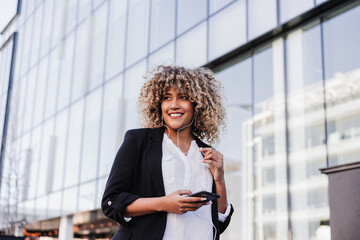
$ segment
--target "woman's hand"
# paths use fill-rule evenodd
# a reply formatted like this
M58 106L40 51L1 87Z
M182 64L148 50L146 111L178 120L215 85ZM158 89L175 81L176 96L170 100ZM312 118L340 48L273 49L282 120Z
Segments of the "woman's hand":
M163 197L163 199L162 203L163 207L162 210L168 212L178 214L183 214L189 211L195 211L199 209L201 207L205 205L209 205L211 203L209 202L198 202L206 200L206 198L200 197L187 197L182 195L190 195L192 191L188 190L178 190L168 195Z
M203 153L204 156L203 163L208 163L209 165L210 171L213 176L215 182L216 192L216 193L220 195L220 197L217 201L218 205L218 211L222 213L225 213L227 206L227 196L224 176L223 159L223 155L219 152L216 150L212 148L201 148L199 151Z
M212 148L202 148L199 150L204 156L203 163L208 163L209 165L210 171L213 176L215 182L225 181L224 180L224 176L223 159L223 155L219 152L216 150Z

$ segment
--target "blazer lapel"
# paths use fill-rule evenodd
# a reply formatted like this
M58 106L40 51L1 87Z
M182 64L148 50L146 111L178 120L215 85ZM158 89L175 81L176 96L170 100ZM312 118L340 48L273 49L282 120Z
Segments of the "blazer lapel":
M206 144L202 141L196 136L193 134L192 135L196 142L199 147L203 148L212 147Z
M162 128L156 128L149 131L149 144L146 150L146 154L150 172L152 177L153 182L155 187L157 196L164 196L165 192L162 171L162 144L163 136L165 128L161 127ZM194 135L193 136L196 142L199 147L210 147L210 146L201 141L199 138Z
M150 135L149 144L146 150L147 158L148 163L153 182L156 190L156 194L159 196L164 196L165 194L162 171L162 143L164 131L164 128L155 128L150 131L149 134Z

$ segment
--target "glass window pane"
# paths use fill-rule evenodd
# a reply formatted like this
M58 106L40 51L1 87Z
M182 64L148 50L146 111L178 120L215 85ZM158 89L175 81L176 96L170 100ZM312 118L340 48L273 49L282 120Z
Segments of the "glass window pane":
M69 131L67 149L66 159L65 180L65 187L71 186L78 183L79 179L79 169L81 149L81 144L83 132L84 103L84 99L81 100L72 105L70 109L70 116Z
M48 52L50 48L50 40L52 35L53 25L54 5L54 1L56 0L48 0L44 2L44 8L43 27L40 52L40 57L43 56L48 53Z
M86 211L93 210L97 207L101 206L102 205L95 206L95 202L96 194L95 196L96 184L97 183L96 181L92 181L92 182L80 185L79 197L78 202L79 200L79 206L77 210L78 212L82 212Z
M177 2L177 33L178 35L182 33L198 23L203 20L207 17L207 0L195 0L197 1L189 0L183 0Z
M54 123L54 119L52 118L44 123L43 128L43 133L42 133L40 158L38 174L38 179L37 196L41 196L48 192L49 186L48 184L51 184L53 173L52 163L53 161L51 154L52 156L52 148L54 147L53 138Z
M38 124L43 121L44 113L44 109L46 93L47 81L48 67L48 63L49 57L44 57L46 58L42 60L39 65L37 76L36 93L34 105L36 106L34 109L34 127Z
M289 171L291 211L291 222L293 233L293 239L316 239L316 229L321 225L321 221L329 220L329 213L327 195L328 184L327 177L321 174L318 169L326 167L325 122L324 102L322 72L321 35L319 25L308 30L299 29L288 36L286 43L287 75L287 102L288 124L288 145Z
M106 183L107 179L107 177L106 177L99 179L97 182L98 186L97 188L98 190L97 195L97 199L96 204L97 206L101 206L102 197L104 193Z
M149 26L148 28L149 14L149 5L150 1L144 0L135 0L128 2L130 3L128 20L127 33L126 62L126 66L129 66L147 55L148 37L148 32Z
M316 4L319 5L329 0L316 0Z
M124 124L122 118L123 113L124 109L124 102L121 95L122 92L123 78L121 74L120 76L109 82L105 84L104 95L104 100L103 107L101 137L100 146L100 157L99 176L108 175L117 151L119 147L122 140L121 132L121 128Z
M36 77L37 67L36 67L32 69L28 75L27 80L26 99L25 106L26 104L25 111L25 115L23 127L23 131L27 131L28 130L33 126L33 122L34 104L34 100L36 95L35 90L36 92L36 81L37 81Z
M38 220L43 220L47 218L47 209L48 197L46 196L38 198L37 197L35 204L35 219Z
M26 103L25 105L26 97L26 77L24 77L18 83L18 87L20 88L18 91L18 97L19 95L18 102L18 107L17 109L18 119L25 119L25 111ZM18 134L19 135L23 133L23 124L24 120L17 123L17 127L16 131Z
M207 30L206 32L207 26L205 22L185 34L177 39L176 56L176 64L180 65L191 66L200 66L206 63L207 59Z
M32 32L32 45L31 43L32 52L30 56L30 66L33 66L39 59L39 50L41 41L41 37L43 21L43 5L44 7L43 3L39 8L37 8L32 17L33 19L34 17L34 26Z
M360 160L360 150L359 146L360 134L360 117L358 100L359 96L358 90L360 87L360 80L359 76L360 70L360 29L354 26L355 23L360 21L360 5L350 10L323 23L324 45L324 56L326 104L326 110L329 158L329 164L334 165L343 164Z
M220 9L233 1L234 0L211 0L209 1L210 7L210 14L212 14Z
M76 69L73 74L74 76L74 80L72 83L72 92L71 97L73 102L74 101L81 97L85 94L85 88L88 83L89 79L89 73L91 68L89 68L89 59L91 55L91 51L90 46L91 39L89 37L91 31L90 27L91 22L90 17L78 26L76 34L76 43L75 50L74 69Z
M29 151L31 162L31 168L30 172L33 173L38 173L39 171L40 162L42 157L41 154L41 134L42 128L41 126L34 129L31 135L31 145L26 146L30 152ZM28 198L31 199L35 197L36 195L36 191L38 180L39 175L37 174L33 174L33 176L29 178L29 183Z
M138 64L127 71L125 77L125 97L124 95L125 100L124 105L126 106L125 113L122 117L121 121L124 121L124 128L120 128L126 130L140 127L140 121L136 105L138 97L140 93L140 90L145 81L143 77L146 71L146 61L144 60Z
M90 69L88 65L89 63L88 59L91 56L90 51L90 40L89 36L90 30L90 18L87 18L85 22L84 22L77 28L76 37L75 55L74 66L76 70L73 74L74 74L74 81L72 81L72 88L71 101L74 101L85 95L85 89L86 85L89 80L89 75Z
M78 187L74 187L69 189L64 190L63 194L62 203L62 209L61 213L64 215L66 215L74 213L77 211L78 195Z
M56 48L51 52L50 56L49 65L50 65L49 69L47 91L46 97L45 110L45 118L47 118L54 114L56 109L56 104L58 89L59 69L60 64L60 60L58 56L58 48Z
M249 39L252 39L268 31L273 28L277 26L276 7L276 0L252 0L248 2L248 11L249 17L248 15L249 20L248 24L249 30Z
M92 15L91 28L91 49L90 48L91 55L91 59L90 74L89 78L90 82L89 87L88 85L89 90L93 89L103 83L105 52L105 47L107 22L108 6L107 2L95 11L97 12Z
M69 111L70 110L66 109L65 110L57 114L56 118L55 137L55 148L54 153L55 151L54 164L54 169L55 169L52 182L53 182L52 189L54 191L61 189L63 187L64 171L64 167L66 154L66 150L67 132Z
M151 28L150 35L150 52L155 50L174 38L175 30L175 0L152 0L151 3L151 25L150 30Z
M214 16L210 18L209 25L209 58L213 59L222 55L237 47L246 42L246 0L239 0L234 3Z
M291 0L293 1L285 0L280 0L280 11L281 23L283 23L310 9L314 7L314 1L312 0Z
M149 65L149 70L151 70L155 68L157 66L162 64L163 65L169 65L174 64L174 42L170 42L172 43L168 44L164 47L154 53L150 55L149 60L148 67Z
M78 22L81 22L88 17L91 13L92 1L90 0L81 0L80 2L79 0L79 5Z
M48 217L51 218L59 217L60 216L61 204L61 196L62 192L57 192L49 195L48 213Z
M252 99L252 84L251 59L248 58L216 74L216 79L222 82L224 89L225 103L227 116L226 131L221 137L218 148L224 156L225 161L225 173L227 188L234 190L228 191L228 197L236 210L245 214L244 203L242 199L244 199L243 191L239 185L242 181L242 160L247 160L243 158L245 153L243 140L246 135L246 129L244 128L252 115L251 107ZM242 215L233 215L232 219L232 223L227 230L221 236L226 239L239 239L245 231Z
M72 34L70 36L66 38L62 44L64 45L60 47L61 54L63 54L61 61L60 73L60 77L58 89L58 101L57 108L58 110L62 109L69 104L71 91L70 91L72 83L73 62L74 46L74 40L75 36L76 35Z
M32 39L32 33L33 19L35 18L31 18L27 20L24 25L24 45L23 49L21 66L22 66L20 75L22 76L24 74L28 71L29 67L29 62L31 47L32 47L30 39Z
M125 35L126 21L126 17L127 1L110 0L110 15L108 35L107 41L107 52L106 57L107 55L106 68L106 80L119 73L123 70L124 66Z
M253 168L248 168L248 179L253 179L254 193L255 194L253 202L255 215L253 220L255 224L255 235L262 239L287 239L288 230L287 213L287 199L286 140L285 115L284 74L284 60L283 41L280 39L273 42L272 47L264 50L253 56L254 86L253 123L253 139L250 139L244 144L252 146L250 140L253 142L252 152L248 151L249 161L253 161Z
M22 188L21 197L20 199L23 201L28 199L29 197L29 190L31 174L29 170L32 166L32 153L29 142L30 140L30 134L26 134L20 138L19 155L22 162L23 160L23 167L24 165L23 171L22 171L24 175L23 179L23 184Z
M63 16L64 11L62 11L63 6L65 2L66 1L59 1L53 0L54 2L54 6L55 10L53 14L54 14L53 18L54 23L53 24L53 29L51 38L51 48L59 44L63 35ZM56 9L61 9L60 11Z
M101 112L102 92L103 88L100 88L86 97L86 104L85 113L83 145L82 153L81 174L81 182L96 178L97 177L98 161L99 137L99 132Z
M65 34L66 35L72 31L75 27L77 23L78 0L69 0L65 1L66 6L66 11L62 11L64 15L63 16L63 21L65 21L66 26L65 24L66 29Z
M95 9L101 5L105 0L93 0L93 9Z
M26 12L28 18L32 13L33 13L35 5L35 1L29 1L29 3L27 5L27 10Z

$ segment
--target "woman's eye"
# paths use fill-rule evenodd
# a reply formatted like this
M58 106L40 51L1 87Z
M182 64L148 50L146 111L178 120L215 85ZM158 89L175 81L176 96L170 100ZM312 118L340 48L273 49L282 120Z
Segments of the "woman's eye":
M188 100L188 97L186 96L181 96L180 99L187 100Z
M165 97L167 96L163 97L163 100L169 100L171 98L169 97Z

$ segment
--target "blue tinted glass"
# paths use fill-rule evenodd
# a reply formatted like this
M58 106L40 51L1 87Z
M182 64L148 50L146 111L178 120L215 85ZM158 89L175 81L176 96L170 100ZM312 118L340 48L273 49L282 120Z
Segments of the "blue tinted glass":
M314 7L314 1L312 0L291 0L293 1L285 0L280 0L280 12L281 22L283 23L310 9Z
M291 219L294 239L312 239L316 238L316 232L321 223L312 216L316 213L321 219L328 220L329 218L327 195L327 178L317 170L326 167L327 151L326 153L325 129L324 91L322 77L322 68L321 33L320 26L316 26L306 30L300 29L288 35L286 40L287 92L288 138L288 148L290 191L291 211L294 215L299 211L303 212L306 217L301 221L295 219ZM316 182L320 185L316 188L306 185L300 190L295 187L306 182Z
M108 3L106 2L97 9L95 13L91 16L93 17L91 27L91 44L90 48L91 54L91 65L89 70L90 72L89 80L88 91L93 89L102 84L104 79L103 78L105 58L105 49L106 33L107 23L108 7Z
M160 65L165 65L174 64L174 42L172 42L168 44L160 49L149 56L148 66L149 70L151 70L157 66Z
M112 0L110 3L110 11L108 31L106 61L106 80L122 71L124 67L124 60L125 42L126 34L125 36L126 22L126 7L127 1Z
M66 166L65 173L65 187L71 186L79 183L79 172L81 152L81 146L83 131L84 104L84 99L81 100L72 105L70 109L70 114L69 131L65 166Z
M235 2L225 9L210 18L209 25L209 58L213 59L220 56L244 43L246 40L246 0L240 0Z
M96 91L86 96L85 113L84 129L84 133L82 150L81 173L81 182L87 181L93 179L97 177L97 172L99 145L99 132L101 112L102 93L102 89L98 88Z
M176 64L183 65L200 66L206 63L207 59L207 42L206 27L207 29L206 23L203 23L198 26L177 39L176 50Z
M319 5L329 0L316 0L316 4Z
M56 170L54 173L52 182L53 184L51 189L55 191L61 189L63 186L63 182L65 167L66 148L67 140L67 135L69 110L65 108L65 110L57 114L56 118L55 133L56 144L55 145L54 168Z
M123 79L121 74L120 76L106 83L104 88L104 99L102 115L102 126L101 130L100 151L100 159L99 176L103 176L109 174L110 170L112 164L118 148L123 140L121 134L121 127L124 121L120 118L123 116L123 110L125 105L122 96L122 91Z
M274 94L273 83L273 76L272 53L272 49L270 48L259 53L254 56L254 90L255 88L254 97L254 102L255 112L262 111L261 106L261 102L268 100L272 98Z
M327 79L333 77L336 72L340 72L345 73L360 67L360 28L354 27L354 23L360 22L360 6L359 6L341 15L324 22L324 45L325 67L325 78Z
M64 190L62 200L62 209L61 213L64 214L71 214L76 212L77 211L78 199L78 187L74 187L69 189Z
M95 207L95 202L96 194L95 196L96 185L96 181L92 181L92 182L80 185L79 196L78 202L79 201L77 212L78 211L80 212L92 210L98 207L96 205Z
M133 1L129 1L130 6L128 15L127 38L126 66L129 66L147 55L148 48L147 45L148 41L149 19L149 6L150 1L144 0L135 0Z
M273 28L277 25L276 10L276 0L252 0L248 2L248 12L249 16L248 17L249 39L251 39L266 32Z
M153 0L151 3L151 25L150 30L151 28L150 35L150 52L151 52L158 48L170 40L174 38L175 30L175 0Z
M197 1L189 0L180 0L182 1L178 1L177 10L178 14L177 15L177 33L178 35L182 33L193 26L198 23L202 20L206 18L207 14L207 0L195 0Z
M326 111L328 131L328 140L329 158L329 165L338 165L358 161L360 157L360 151L356 143L360 136L360 121L359 108L357 103L359 99L358 89L360 88L359 73L360 75L360 28L354 27L354 23L360 22L360 5L352 9L324 22L324 56L326 107Z
M75 44L74 45L75 34L71 34L64 42L62 46L60 47L60 51L64 51L60 54L63 54L61 63L60 72L60 78L58 88L58 106L57 104L58 109L61 109L68 105L70 101L70 97L71 91L70 91L72 83L73 69L74 64L73 63L73 59Z
M214 13L215 12L225 6L233 1L234 0L211 0L209 1L210 7L210 14Z

